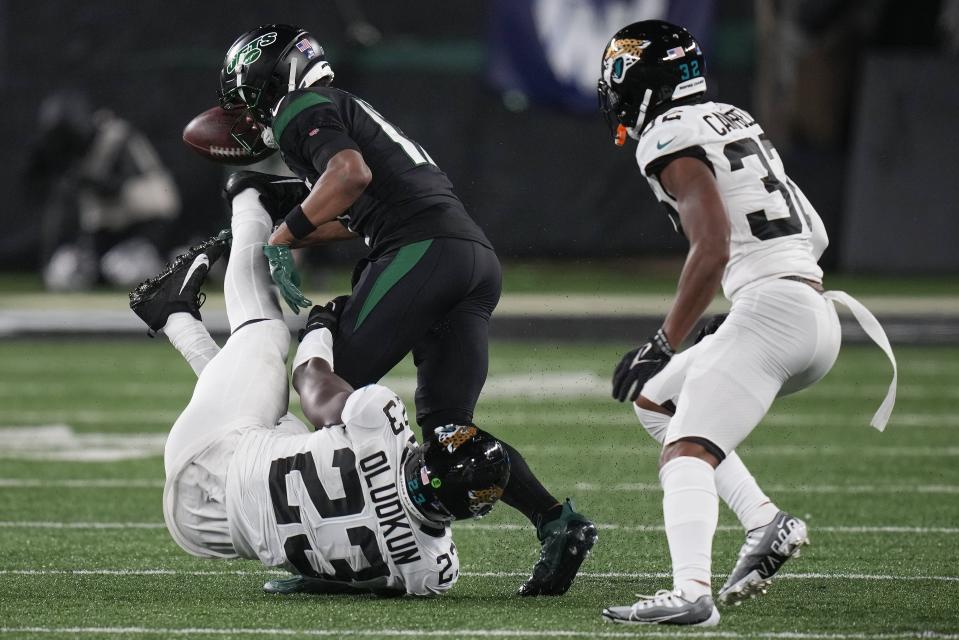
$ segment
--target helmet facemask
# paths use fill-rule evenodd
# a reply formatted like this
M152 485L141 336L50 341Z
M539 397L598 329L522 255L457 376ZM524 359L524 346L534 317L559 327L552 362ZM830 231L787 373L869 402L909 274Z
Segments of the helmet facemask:
M638 105L633 104L621 94L613 89L602 78L597 85L599 106L617 146L623 146L627 135L636 140L645 124L647 114L649 110L652 93L649 89L645 91L642 102Z

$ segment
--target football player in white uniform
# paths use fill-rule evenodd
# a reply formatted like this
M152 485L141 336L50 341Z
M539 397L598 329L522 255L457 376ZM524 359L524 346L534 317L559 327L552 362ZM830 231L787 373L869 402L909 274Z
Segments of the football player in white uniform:
M247 189L232 199L232 248L224 285L231 335L221 350L200 321L201 285L211 265L223 252L231 234L222 234L182 255L157 277L142 283L130 296L131 309L155 331L162 329L199 376L193 397L172 428L165 449L164 517L170 534L182 549L199 557L259 559L266 567L287 569L295 576L266 583L268 592L371 592L383 595L444 593L457 581L459 562L448 525L452 520L485 515L501 495L509 476L509 457L500 442L469 425L438 427L436 440L417 446L402 401L385 386L371 385L355 390L333 372L332 337L342 299L312 310L295 356L292 379L305 415L318 428L314 432L288 411L289 390L286 367L290 336L277 301L263 249L273 226L254 189Z
M807 541L806 523L778 509L764 494L734 451L762 419L776 397L813 385L830 370L839 352L841 332L833 302L845 304L870 336L885 350L893 364L894 377L886 398L871 424L881 430L886 426L895 398L895 359L882 328L870 312L844 292L824 291L818 261L829 240L814 207L786 174L778 154L756 120L741 108L706 100L705 62L699 45L685 29L662 21L643 21L625 27L615 34L604 51L599 92L601 107L620 146L629 137L638 140L636 156L640 168L677 229L687 237L690 246L672 306L662 326L646 344L625 354L613 375L613 397L632 401L645 428L664 445L660 461L664 519L673 567L674 586L630 605L609 607L602 612L607 621L643 624L717 625L719 618L711 593L711 548L718 517L718 495L736 512L748 533L737 563L720 593L720 600L730 604L764 592L774 572ZM687 337L720 287L733 305L725 321L712 323L705 333L715 332L674 358L674 349Z

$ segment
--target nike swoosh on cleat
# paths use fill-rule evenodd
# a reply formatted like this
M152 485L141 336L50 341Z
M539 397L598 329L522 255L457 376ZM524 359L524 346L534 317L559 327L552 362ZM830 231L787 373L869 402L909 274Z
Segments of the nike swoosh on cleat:
M653 618L641 618L643 617L630 618L634 620L646 622L652 624L658 624L664 622L670 621L686 614L688 612L682 611L674 614L660 616Z
M194 260L187 272L178 294L182 294L187 283L188 283L194 272L202 266L209 268L209 257L204 253L200 253Z

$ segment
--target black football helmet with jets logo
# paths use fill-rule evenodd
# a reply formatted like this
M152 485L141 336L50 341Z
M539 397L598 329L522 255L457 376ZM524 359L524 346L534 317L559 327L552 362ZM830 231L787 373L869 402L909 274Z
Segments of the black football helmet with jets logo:
M599 105L617 145L623 145L627 136L637 139L647 124L673 102L699 95L706 91L705 62L701 49L692 35L684 28L664 21L648 20L631 24L621 29L611 38L604 51L601 64L601 77L598 83Z
M229 48L220 71L218 96L221 108L228 111L237 111L238 118L232 132L233 139L254 156L263 157L276 149L270 130L274 111L278 103L288 92L312 85L322 80L332 81L334 74L318 41L304 29L292 25L270 24L258 27L240 36Z

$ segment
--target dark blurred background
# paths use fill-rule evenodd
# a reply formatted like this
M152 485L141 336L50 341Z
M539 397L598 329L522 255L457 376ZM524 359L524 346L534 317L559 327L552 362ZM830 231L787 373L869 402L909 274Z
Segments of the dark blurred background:
M633 146L616 149L595 106L594 90L602 48L614 30L637 19L661 17L686 25L705 45L711 98L745 107L758 117L782 155L789 173L819 209L833 240L824 265L834 271L902 273L959 273L959 159L959 129L952 123L959 112L959 2L731 0L539 0L440 1L338 0L211 3L181 0L122 3L109 0L62 2L0 0L0 99L3 105L0 188L3 198L0 268L7 271L36 271L51 249L44 246L44 216L49 217L51 193L64 187L56 177L71 171L36 150L52 135L41 110L44 99L87 100L90 114L107 108L148 141L175 186L175 213L164 213L165 229L152 235L162 253L222 227L227 219L218 195L225 169L196 156L181 143L182 128L194 115L215 104L218 67L234 37L260 23L287 22L307 27L325 46L340 87L363 96L431 153L504 258L567 259L671 255L684 250L634 164ZM104 178L92 186L105 198L114 197L117 187ZM347 261L362 247L335 251L327 259Z

